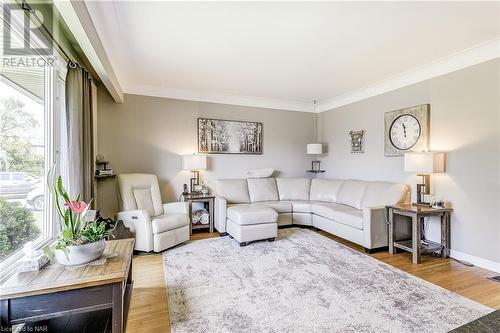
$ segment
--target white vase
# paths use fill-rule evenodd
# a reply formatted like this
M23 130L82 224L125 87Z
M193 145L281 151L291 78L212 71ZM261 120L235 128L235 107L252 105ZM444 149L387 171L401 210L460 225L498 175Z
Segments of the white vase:
M103 239L93 243L88 243L81 245L73 245L67 247L68 252L67 257L63 250L55 249L55 256L57 263L64 265L81 265L90 262L99 258L103 254L105 247L105 240Z

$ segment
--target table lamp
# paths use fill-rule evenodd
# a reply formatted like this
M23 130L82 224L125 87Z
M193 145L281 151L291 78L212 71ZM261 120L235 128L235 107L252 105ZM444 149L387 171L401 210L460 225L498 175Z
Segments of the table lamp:
M307 144L307 148L306 148L308 156L309 155L319 155L323 153L322 147L322 143L310 143L312 144ZM315 161L312 161L311 170L313 172L321 172L321 161L317 160L313 160Z
M430 174L444 172L444 168L445 154L441 152L411 152L404 154L404 168L405 172L417 173L417 176L421 176L423 183L417 184L417 205L430 205L424 201L424 195L430 194Z
M200 184L199 173L200 170L205 170L207 167L207 159L205 155L200 155L193 154L189 155L182 155L182 164L183 170L191 171L193 173L193 177L190 180L190 192L195 192L194 187Z

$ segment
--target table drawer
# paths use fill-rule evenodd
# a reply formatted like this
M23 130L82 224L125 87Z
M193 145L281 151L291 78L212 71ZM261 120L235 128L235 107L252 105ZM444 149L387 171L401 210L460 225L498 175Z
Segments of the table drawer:
M49 294L37 295L11 299L7 301L2 301L2 306L9 306L10 320L11 324L29 321L35 321L48 319L72 313L84 312L111 308L112 304L112 295L113 297L112 284L65 291ZM8 301L8 304L3 303Z

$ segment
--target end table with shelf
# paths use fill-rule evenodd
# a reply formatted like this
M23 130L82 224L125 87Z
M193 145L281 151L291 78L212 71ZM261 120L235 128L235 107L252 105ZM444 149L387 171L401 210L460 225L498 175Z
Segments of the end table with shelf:
M121 333L125 332L129 307L133 284L132 275L132 259L135 240L130 238L117 240L106 241L106 252L111 253L116 252L116 256L107 259L103 264L97 265L89 263L78 266L64 266L56 264L50 265L38 271L22 272L14 274L0 286L0 306L1 332L13 332L12 326L26 323L34 326L27 326L26 331L53 332L55 328L73 327L65 330L79 333L84 331Z
M432 252L441 251L441 258L449 257L451 232L450 226L451 222L451 214L453 210L450 208L435 208L428 206L412 204L398 204L386 206L388 212L389 234L389 253L394 254L398 248L412 253L412 260L414 264L420 263L422 252ZM441 242L437 243L426 239L422 239L422 231L421 227L425 217L436 216L441 218ZM412 230L412 238L405 240L396 240L396 226L395 215L404 216L411 218Z
M214 232L214 206L215 195L208 193L209 194L195 193L189 193L181 195L181 201L189 203L190 230L190 235L192 234L192 230L203 229L209 229L209 232L212 233ZM209 214L209 224L205 225L203 224L197 225L193 225L192 214L193 213L192 206L193 202L200 202L204 203L207 210Z

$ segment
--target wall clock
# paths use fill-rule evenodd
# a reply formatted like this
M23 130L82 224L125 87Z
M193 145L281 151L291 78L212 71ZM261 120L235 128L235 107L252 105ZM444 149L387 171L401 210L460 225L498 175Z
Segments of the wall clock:
M389 112L384 114L385 126L385 151L384 149L385 156L403 156L404 153L410 151L427 151L429 148L429 122L430 104L426 104L418 106Z

